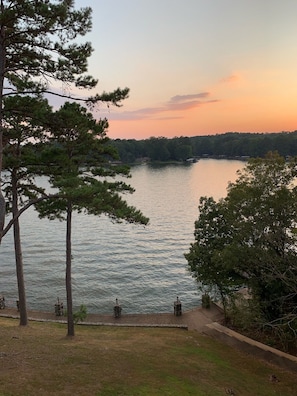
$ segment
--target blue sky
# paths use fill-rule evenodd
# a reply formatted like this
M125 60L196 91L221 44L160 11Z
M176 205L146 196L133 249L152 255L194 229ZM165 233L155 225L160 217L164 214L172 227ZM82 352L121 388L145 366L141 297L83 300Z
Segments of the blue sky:
M90 6L93 10L93 30L85 39L92 42L94 52L89 64L89 72L100 81L95 91L111 91L118 87L130 87L130 95L120 109L103 106L93 114L97 117L106 116L110 122L109 137L144 139L151 136L192 136L228 132L276 132L296 129L297 61L297 22L297 0L285 0L178 0L75 0L76 8Z

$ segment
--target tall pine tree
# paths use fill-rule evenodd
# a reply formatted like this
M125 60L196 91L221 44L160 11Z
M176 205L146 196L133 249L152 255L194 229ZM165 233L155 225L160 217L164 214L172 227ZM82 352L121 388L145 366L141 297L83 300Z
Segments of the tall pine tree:
M108 125L107 120L96 121L86 109L76 103L66 103L54 114L50 124L50 143L47 150L43 151L44 174L49 175L50 185L57 191L56 198L42 201L37 206L41 217L56 218L66 221L66 284L68 327L68 336L74 336L74 328L71 279L72 253L71 247L72 215L74 211L98 216L104 214L117 221L123 220L132 223L147 224L148 220L141 212L132 206L129 206L123 198L124 193L133 193L133 188L115 176L129 176L129 169L125 167L118 167L113 165L111 160L116 159L117 155L116 151L109 143L106 133Z
M97 80L87 74L87 62L92 53L92 47L90 43L76 44L75 40L89 32L92 26L91 15L91 8L87 7L76 10L73 0L0 0L0 174L2 170L3 154L3 111L5 111L3 104L4 97L10 95L30 95L38 96L48 93L67 98L71 95L63 90L59 92L53 88L53 83L59 81L64 89L66 85L73 85L82 89L90 89L96 86ZM103 101L117 105L127 97L129 89L118 89L110 93L97 94L93 96L77 98L91 105ZM0 242L2 237L5 215L5 200L0 190Z

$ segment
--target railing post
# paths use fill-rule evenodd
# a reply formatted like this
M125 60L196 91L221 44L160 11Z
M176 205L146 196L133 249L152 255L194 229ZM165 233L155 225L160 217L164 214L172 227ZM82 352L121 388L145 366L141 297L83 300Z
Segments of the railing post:
M114 307L114 317L116 318L120 318L121 316L121 311L122 309L118 302L118 300L116 297L116 303Z
M177 316L181 316L182 314L182 305L180 300L178 296L176 300L174 303L174 315Z
M63 316L64 312L63 311L63 302L61 302L60 303L59 298L57 298L57 303L55 305L55 315L58 316Z

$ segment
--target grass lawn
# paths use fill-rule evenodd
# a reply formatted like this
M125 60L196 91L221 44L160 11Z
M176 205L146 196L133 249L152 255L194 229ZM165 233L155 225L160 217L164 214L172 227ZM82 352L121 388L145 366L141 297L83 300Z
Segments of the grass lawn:
M4 318L0 318L0 396L64 395L141 396L168 395L177 396L192 395L211 396L231 394L245 396L262 395L297 396L297 383L296 374L284 371L233 349L207 336L195 332L178 329L99 327L76 326L76 336L72 339L66 337L66 326L59 324L30 322L29 327L20 327L17 320ZM279 382L271 382L270 377L273 373Z

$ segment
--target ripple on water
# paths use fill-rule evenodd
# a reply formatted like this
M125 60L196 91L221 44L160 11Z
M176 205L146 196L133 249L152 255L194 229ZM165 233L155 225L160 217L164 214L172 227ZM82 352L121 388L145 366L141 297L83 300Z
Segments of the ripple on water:
M192 166L172 166L157 168L142 166L133 168L130 183L137 190L134 194L126 197L129 203L143 211L150 219L150 224L146 227L137 225L112 223L109 218L74 214L73 219L73 261L72 266L74 307L85 304L90 312L111 313L116 297L120 301L124 313L170 312L177 295L181 298L184 309L190 309L199 304L200 298L195 282L186 270L186 262L184 255L193 241L194 223L198 216L197 208L200 196L211 195L216 198L224 196L228 182L235 180L236 170L242 167L242 163L237 161L206 161L202 160ZM40 220L35 212L30 209L21 216L22 241L27 300L29 309L41 309L52 310L57 297L65 301L65 222ZM17 298L16 280L12 234L3 239L1 247L0 293L4 293L8 302L14 305Z

